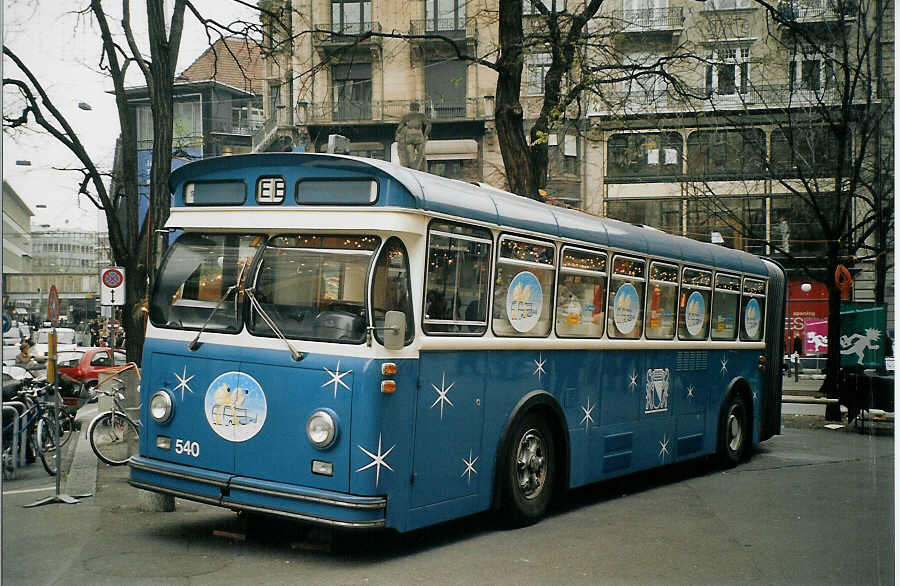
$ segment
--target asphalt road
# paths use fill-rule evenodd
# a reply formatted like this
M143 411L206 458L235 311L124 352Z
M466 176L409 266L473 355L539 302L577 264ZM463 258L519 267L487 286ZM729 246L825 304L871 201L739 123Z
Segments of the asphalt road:
M127 469L100 466L96 494L76 505L54 504L28 510L21 506L53 492L53 482L38 464L24 469L18 479L3 483L2 522L2 584L393 584L418 583L441 584L888 584L894 582L894 437L805 428L785 428L784 433L762 444L749 462L725 472L699 461L572 491L564 503L540 524L520 530L501 530L489 515L475 516L402 536L387 532L345 535L279 522L265 526L246 524L231 512L178 499L176 513L142 513L137 504L137 491L126 484Z

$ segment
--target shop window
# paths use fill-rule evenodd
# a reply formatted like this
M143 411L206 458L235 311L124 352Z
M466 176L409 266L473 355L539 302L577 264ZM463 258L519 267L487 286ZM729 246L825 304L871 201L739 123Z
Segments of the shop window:
M682 137L677 133L625 133L611 136L607 144L608 174L609 178L639 178L644 181L651 181L653 177L682 175Z

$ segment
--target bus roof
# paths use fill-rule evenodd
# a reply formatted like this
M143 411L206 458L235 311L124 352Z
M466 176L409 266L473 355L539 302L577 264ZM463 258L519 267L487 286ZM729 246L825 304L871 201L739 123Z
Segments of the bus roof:
M372 206L407 207L546 235L628 250L650 256L662 256L686 262L764 275L768 272L761 259L751 254L666 233L656 229L636 226L609 218L594 216L581 211L548 205L504 191L413 170L380 160L341 155L310 153L258 153L205 159L182 166L171 173L170 182L174 207L185 206L180 188L189 181L240 180L254 186L258 177L284 176L286 186L293 186L301 179L326 178L330 179L373 178L379 183L379 198ZM283 206L298 206L292 197L286 197ZM252 197L244 205L257 206Z

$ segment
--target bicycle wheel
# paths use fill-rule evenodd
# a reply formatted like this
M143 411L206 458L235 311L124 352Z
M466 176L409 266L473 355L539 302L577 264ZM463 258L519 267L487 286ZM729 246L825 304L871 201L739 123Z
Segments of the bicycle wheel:
M91 447L98 458L109 465L125 465L131 456L137 454L139 435L137 426L129 419L120 413L106 412L96 417L91 423L88 430L88 435Z
M56 446L56 442L54 435L55 418L49 413L45 413L40 418L35 425L34 434L34 443L37 449L38 453L46 453L54 451ZM61 430L57 432L60 434L60 439L63 439Z
M39 439L36 436L35 440L38 447L37 451L42 464L47 473L52 476L56 475L58 470L57 463L57 452L52 443L52 435L50 435L49 446L42 446ZM51 426L53 425L52 421L45 421L48 417L44 415L37 425L39 430L44 423L44 428L52 434ZM35 435L39 433L36 430ZM61 457L61 453L58 455Z

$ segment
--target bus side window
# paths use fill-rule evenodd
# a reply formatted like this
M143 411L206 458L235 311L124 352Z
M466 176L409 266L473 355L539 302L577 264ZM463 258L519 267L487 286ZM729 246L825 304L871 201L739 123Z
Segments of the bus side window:
M766 285L765 281L746 278L744 282L740 316L741 320L741 340L748 341L757 341L762 340L765 320L765 299Z
M566 246L563 250L561 264L557 299L556 328L557 335L564 337L589 337L598 338L602 336L604 329L606 309L607 255Z
M504 236L500 239L494 290L492 325L494 333L499 336L520 336L543 337L549 334L552 323L553 292L555 275L555 249L553 245L529 239Z
M613 338L628 339L639 339L643 330L643 308L645 284L646 260L617 256L613 259L613 268L609 296L608 335Z
M684 268L682 272L682 285L679 297L678 316L678 337L682 340L706 340L708 336L711 295L711 272L689 268Z
M715 285L713 296L711 340L734 340L737 335L737 317L741 288L740 277L717 273L715 279Z
M489 230L436 221L431 224L429 233L428 262L426 269L425 300L423 311L423 331L429 334L461 333L470 334L483 334L487 328L487 307L490 278L490 264L493 240Z
M376 328L383 327L386 313L390 311L401 311L406 317L406 333L405 344L411 343L414 333L414 323L411 301L411 292L409 274L409 266L406 249L401 241L395 237L391 237L386 243L376 263L372 284L373 322L375 328L375 336L379 343L384 343L383 331Z
M650 268L647 303L646 339L671 339L675 336L676 322L676 309L678 294L678 266L656 262L652 262Z

